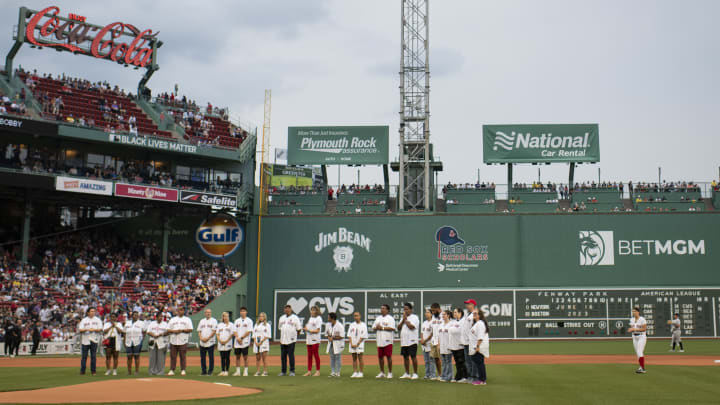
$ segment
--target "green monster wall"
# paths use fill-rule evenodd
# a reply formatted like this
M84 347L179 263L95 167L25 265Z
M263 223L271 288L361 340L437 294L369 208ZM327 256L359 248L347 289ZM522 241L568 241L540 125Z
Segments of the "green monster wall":
M563 215L459 215L363 217L262 217L259 311L272 312L274 289L424 288L567 287L663 287L720 286L720 273L716 270L720 259L720 215L712 213L669 214L585 214ZM257 217L253 217L247 225L245 248L249 306L254 313L256 279Z

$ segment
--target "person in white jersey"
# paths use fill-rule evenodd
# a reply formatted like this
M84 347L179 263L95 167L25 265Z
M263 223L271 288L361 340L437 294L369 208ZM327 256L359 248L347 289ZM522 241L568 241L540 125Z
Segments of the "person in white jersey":
M117 372L119 353L122 349L123 343L122 335L124 331L122 324L118 321L116 313L110 313L108 321L104 323L103 330L103 342L107 344L105 346L106 358L106 371L105 375L117 375Z
M646 332L647 328L647 322L641 315L640 308L636 306L632 311L633 316L630 320L630 327L626 330L632 333L633 345L638 359L639 367L635 373L642 374L646 373L645 366L644 351L647 340Z
M431 347L430 356L434 361L436 368L436 379L440 380L441 370L441 356L439 350L439 327L443 324L442 313L439 303L436 302L431 305L430 309L433 316L431 322L433 329L433 333L431 341Z
M467 368L465 364L465 358L463 350L462 337L462 322L464 314L462 308L456 308L453 312L453 318L449 333L449 347L455 360L456 372L454 382L460 382L464 383L468 381L468 375Z
M452 380L452 352L450 348L450 343L449 338L450 328L452 325L452 311L448 310L442 311L442 323L438 329L439 350L442 363L442 372L437 381L441 381L448 382Z
M303 376L310 376L312 372L313 359L315 361L316 371L314 376L320 376L320 362L319 349L321 338L322 317L320 315L319 307L313 305L310 310L311 315L303 330L306 334L307 359L308 365L308 370Z
M331 373L329 377L340 377L341 369L341 357L344 350L345 342L345 330L343 325L337 321L337 317L336 313L332 312L328 314L329 325L327 332L328 340L331 346L330 349L330 353Z
M436 367L434 359L430 356L432 348L433 328L432 319L433 321L433 315L430 309L426 309L424 316L426 317L421 326L421 331L422 335L419 343L422 347L424 360L425 369L424 380L432 380L436 378Z
M148 370L150 375L155 375L159 376L164 374L165 359L167 350L168 342L167 331L168 325L162 312L157 312L153 321L149 323L146 332L149 338L148 341L148 349L149 365Z
M354 321L349 326L347 335L349 339L349 352L351 353L353 361L353 373L350 378L364 378L364 362L363 358L364 350L364 343L368 336L368 332L367 325L362 321L360 313L356 311L353 315Z
M124 327L125 337L125 348L127 356L127 361L128 375L133 375L132 365L134 360L135 366L135 373L139 374L140 353L141 351L146 326L144 322L139 319L139 314L137 311L133 311L130 319L127 320Z
M294 355L298 332L302 330L302 326L298 317L294 314L291 306L287 304L284 308L284 313L280 318L278 322L278 329L280 333L281 353L281 372L278 376L295 376L295 355ZM289 374L288 371L288 360L289 362Z
M92 375L96 375L96 359L97 347L103 332L103 323L101 319L96 316L96 310L93 308L89 308L86 313L86 317L82 319L78 325L77 332L80 336L81 348L81 365L80 374L85 375L88 355L90 356L90 370Z
M411 303L404 303L403 308L403 316L398 326L400 330L401 353L403 357L405 373L399 379L418 379L417 370L418 366L417 357L418 334L420 323L419 319L413 312L413 307ZM413 373L410 375L410 361L412 361Z
M469 335L470 351L470 355L479 376L471 383L474 385L486 385L487 376L484 360L490 356L489 351L489 327L482 310L475 308L472 314L474 322Z
M248 364L249 348L252 340L251 336L254 327L253 320L248 317L248 311L246 307L240 307L240 317L234 321L235 328L234 351L236 363L236 370L233 376L241 376L241 357L244 362L244 370L242 373L243 376L248 376Z
M193 330L193 324L189 317L185 316L185 311L184 307L178 307L176 311L176 316L172 317L168 323L168 330L170 347L171 363L168 375L173 377L176 368L178 354L180 358L181 375L186 375L187 357L186 359L188 341Z
M261 360L263 365L263 371L262 376L268 376L267 365L267 356L269 352L269 341L271 337L271 328L267 321L267 315L262 311L258 316L257 323L254 328L253 333L253 351L256 355L256 366L257 368L255 376L260 376L260 366Z
M230 365L230 358L233 342L233 336L235 332L235 325L230 322L229 313L224 311L221 316L221 322L218 323L216 329L216 336L218 348L221 359L221 372L217 375L222 376L228 376Z
M214 350L216 342L217 319L212 318L212 311L209 309L205 309L204 314L204 318L198 322L197 331L199 340L199 344L201 363L201 376L210 376L213 374L214 366ZM209 357L209 364L206 364L206 357Z
M393 340L395 328L395 320L389 313L390 309L389 305L383 304L381 307L381 316L377 317L373 324L373 328L376 332L377 349L377 353L379 361L380 372L375 378L393 378L392 373L392 362ZM388 373L385 374L384 362L387 358L388 368Z
M477 306L477 300L470 298L464 301L465 309L465 314L461 321L462 329L462 336L461 338L464 349L465 364L467 369L468 378L470 382L478 379L477 371L469 353L470 344L469 339L470 330L474 324L474 320L473 313Z

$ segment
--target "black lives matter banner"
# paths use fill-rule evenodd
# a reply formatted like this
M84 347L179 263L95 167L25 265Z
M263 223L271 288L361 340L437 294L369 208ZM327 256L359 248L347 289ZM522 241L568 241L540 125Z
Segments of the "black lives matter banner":
M565 339L588 338L628 338L627 330L632 308L638 305L647 321L649 337L670 337L670 329L667 323L678 312L682 321L682 335L688 337L718 337L718 327L720 323L720 288L630 289L585 288L581 289L481 289L429 290L406 289L358 290L275 290L274 316L277 320L282 314L284 305L290 305L304 324L308 319L310 306L318 306L326 322L328 312L336 312L341 323L346 324L352 321L352 312L359 311L369 326L380 313L380 307L384 304L390 305L390 312L398 323L402 315L402 307L405 302L411 302L422 321L424 309L437 301L443 310L461 307L466 299L474 298L485 313L494 339Z

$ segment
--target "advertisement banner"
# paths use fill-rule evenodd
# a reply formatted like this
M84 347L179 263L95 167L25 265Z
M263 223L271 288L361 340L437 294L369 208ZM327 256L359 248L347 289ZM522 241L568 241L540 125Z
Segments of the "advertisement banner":
M208 193L201 192L187 191L184 190L180 192L180 202L182 203L199 205L210 206L218 206L230 208L237 208L237 197L233 195L228 195Z
M178 202L178 190L149 186L120 183L115 183L115 196L161 201Z
M40 342L36 354L39 355L52 355L75 354L79 354L81 348L79 344L71 341L64 341L60 342ZM18 351L18 355L32 355L32 342L21 342ZM0 343L0 352L4 352L5 343Z
M314 173L312 168L296 167L291 167L283 165L273 164L275 165L269 165L272 167L270 185L275 187L280 186L291 187L289 186L300 187L313 186Z
M379 165L388 163L388 148L389 126L340 126L336 127L288 127L288 165L351 164L364 164Z
M353 321L353 312L358 311L362 314L364 320L366 310L365 295L364 291L336 290L323 291L276 291L275 296L274 313L268 316L274 316L273 320L273 324L277 325L277 320L282 316L285 305L290 305L294 313L299 317L303 327L310 316L310 308L314 306L318 307L324 320L322 331L324 335L325 324L327 321L327 314L334 311L338 317L338 321L345 325ZM273 334L273 340L279 340L279 332L274 329Z
M56 190L62 191L111 196L113 192L113 183L108 181L92 180L88 179L59 176L56 179Z
M483 125L483 160L485 164L496 163L541 163L564 162L600 162L599 135L599 129L598 124L550 124L548 125Z
M134 146L167 151L180 152L194 154L198 151L198 146L195 145L179 143L174 141L155 138L151 138L131 135L109 134L107 139L111 142Z
M8 115L0 115L0 131L5 132L12 132L30 134L35 134L45 136L56 136L58 133L58 125L46 122L29 119L30 118Z

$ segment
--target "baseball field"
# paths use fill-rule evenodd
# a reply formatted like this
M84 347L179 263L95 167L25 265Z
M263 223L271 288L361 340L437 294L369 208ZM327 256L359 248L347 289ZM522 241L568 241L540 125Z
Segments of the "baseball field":
M0 403L26 403L155 402L183 400L187 403L219 404L243 402L268 404L387 403L479 404L487 402L507 404L517 403L580 404L655 403L692 404L717 403L720 396L720 353L720 340L687 340L685 353L668 353L668 340L652 340L646 348L647 374L635 375L636 364L630 340L609 341L572 341L492 342L488 364L488 386L479 386L418 380L414 381L397 379L402 373L402 360L396 347L393 380L375 380L378 369L376 357L368 355L364 379L349 379L352 369L350 357L343 357L343 377L327 378L329 358L322 356L322 377L302 377L306 362L304 345L297 346L297 377L279 377L279 347L272 346L269 377L254 377L254 358L250 365L251 377L201 377L197 352L190 352L188 374L184 377L149 377L144 366L139 375L128 377L122 356L117 377L105 376L104 358L98 357L98 374L81 376L78 370L79 358L71 356L59 357L24 357L0 359ZM374 347L368 343L367 353L374 353ZM219 370L219 356L216 361L216 374ZM420 358L420 377L424 369ZM144 356L141 364L148 365Z

